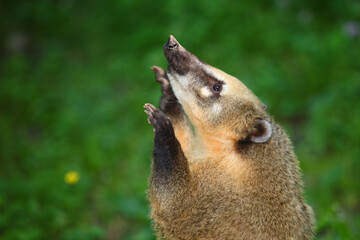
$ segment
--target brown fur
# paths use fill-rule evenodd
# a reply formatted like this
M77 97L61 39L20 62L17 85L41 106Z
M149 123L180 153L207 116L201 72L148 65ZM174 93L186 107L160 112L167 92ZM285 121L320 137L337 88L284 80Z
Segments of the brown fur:
M293 151L292 145L288 137L266 112L262 104L245 85L233 77L208 65L200 67L208 73L226 83L227 89L223 96L216 100L221 106L221 112L216 117L209 111L210 107L195 103L196 97L192 96L183 96L184 92L176 86L181 76L189 77L196 74L196 70L182 66L180 75L169 72L164 78L169 78L171 85L183 111L177 114L167 114L173 125L175 134L180 144L185 156L181 161L183 171L178 171L166 187L160 187L153 182L157 179L152 178L149 191L149 198L151 205L151 216L159 239L228 239L265 240L282 239L305 240L313 239L313 230L314 220L312 210L305 202L303 198L302 182L298 161ZM272 136L268 142L257 144L246 141L247 137L256 131L254 123L258 118L270 121L272 128ZM205 86L195 82L189 85L196 88ZM191 122L196 130L194 135L191 129ZM160 70L156 70L157 78L161 75ZM180 51L185 51L179 44Z

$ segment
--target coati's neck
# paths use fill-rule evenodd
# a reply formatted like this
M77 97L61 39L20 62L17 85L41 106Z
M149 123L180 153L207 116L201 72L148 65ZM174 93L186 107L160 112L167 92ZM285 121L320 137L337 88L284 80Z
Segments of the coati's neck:
M237 140L233 137L226 131L221 132L208 130L204 128L195 128L196 138L198 142L199 149L197 150L208 156L213 156L211 157L217 156L218 160L223 154L225 156L236 151L236 146Z

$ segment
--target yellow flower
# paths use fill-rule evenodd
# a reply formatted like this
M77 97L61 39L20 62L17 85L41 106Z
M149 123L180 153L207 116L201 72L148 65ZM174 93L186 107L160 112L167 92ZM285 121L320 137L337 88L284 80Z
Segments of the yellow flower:
M80 177L78 172L74 171L70 171L65 174L64 179L67 184L75 184L79 181Z

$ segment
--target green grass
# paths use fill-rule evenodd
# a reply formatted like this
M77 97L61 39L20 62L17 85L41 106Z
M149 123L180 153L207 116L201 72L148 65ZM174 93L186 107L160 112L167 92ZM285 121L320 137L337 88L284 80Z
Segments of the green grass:
M205 61L239 78L269 106L269 112L286 128L292 139L303 170L308 202L315 210L318 230L317 239L360 239L360 233L360 56L360 3L356 1L289 1L285 0L267 1L128 1L41 1L0 2L0 234L2 240L52 239L56 240L107 239L154 239L149 220L146 193L151 157L153 134L142 108L145 102L158 103L160 89L150 69L152 65L167 66L161 49L169 34L173 34L188 49ZM68 171L77 171L81 179L71 186L63 180Z

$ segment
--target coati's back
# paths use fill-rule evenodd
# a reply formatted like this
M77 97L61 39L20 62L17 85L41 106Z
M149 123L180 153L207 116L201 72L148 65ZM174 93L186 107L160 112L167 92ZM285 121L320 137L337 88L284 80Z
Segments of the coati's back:
M151 205L151 216L159 238L174 239L313 239L313 217L312 210L303 200L302 183L297 160L288 137L266 112L266 108L249 89L239 81L231 76L200 61L180 45L171 35L164 49L169 65L167 73L158 67L153 67L157 79L162 85L163 96L160 101L160 110L149 104L145 105L149 123L155 127L154 156L149 191L149 198ZM193 134L192 127L196 130Z

